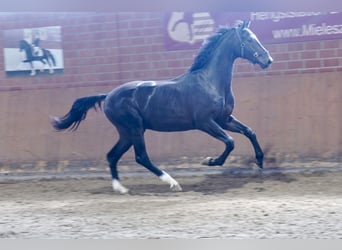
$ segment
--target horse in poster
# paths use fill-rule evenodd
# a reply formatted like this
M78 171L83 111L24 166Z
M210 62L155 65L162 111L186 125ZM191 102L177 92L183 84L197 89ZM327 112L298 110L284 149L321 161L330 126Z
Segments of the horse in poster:
M42 63L44 67L47 63L49 67L49 73L51 74L55 73L52 66L56 66L56 62L55 58L52 53L48 50L43 48L39 48L38 51L35 51L32 45L25 40L24 39L19 41L19 50L20 52L24 51L26 55L26 59L21 62L24 63L29 63L30 65L31 71L30 75L32 76L36 75L36 73L33 62L38 61ZM41 71L44 71L44 68L42 68Z

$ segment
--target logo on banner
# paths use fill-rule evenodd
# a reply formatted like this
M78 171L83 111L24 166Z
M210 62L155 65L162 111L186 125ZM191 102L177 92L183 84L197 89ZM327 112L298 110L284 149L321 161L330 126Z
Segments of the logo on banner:
M183 12L173 12L168 22L167 27L168 34L170 38L174 41L178 42L185 43L192 45L207 38L209 36L214 32L215 22L214 20L208 12L189 13Z

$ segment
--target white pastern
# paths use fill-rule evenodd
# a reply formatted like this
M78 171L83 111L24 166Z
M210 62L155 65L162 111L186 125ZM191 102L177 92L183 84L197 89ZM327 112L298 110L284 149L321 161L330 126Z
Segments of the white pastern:
M129 191L129 189L125 188L118 180L114 179L112 182L112 185L114 192L119 192L121 194L127 194Z
M45 70L45 65L42 63L41 65L40 72L44 72Z
M173 191L182 191L182 189L178 182L174 179L167 173L164 171L163 170L163 174L159 177L162 181L167 183L170 184L170 189Z

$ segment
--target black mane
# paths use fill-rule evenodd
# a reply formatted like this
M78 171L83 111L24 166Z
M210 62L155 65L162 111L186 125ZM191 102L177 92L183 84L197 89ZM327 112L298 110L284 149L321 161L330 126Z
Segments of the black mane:
M224 27L226 28L221 28L215 33L207 39L205 41L199 51L198 55L195 57L194 62L191 67L190 66L189 72L193 72L197 70L202 69L208 63L210 58L212 57L213 53L225 34L230 31L234 29L228 28Z

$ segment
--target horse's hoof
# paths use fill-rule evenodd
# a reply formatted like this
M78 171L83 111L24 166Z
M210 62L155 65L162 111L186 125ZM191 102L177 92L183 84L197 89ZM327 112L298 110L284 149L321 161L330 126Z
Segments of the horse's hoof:
M182 187L177 183L178 184L172 185L171 184L170 189L173 191L179 192L182 191Z
M113 189L114 192L117 193L124 195L124 194L128 194L129 193L129 189L128 189L124 187L120 187L120 188Z
M263 176L263 169L258 167L256 171L258 172L256 173L260 176Z
M263 169L263 162L261 161L262 162L257 161L256 164L258 167L258 168Z
M118 190L114 190L114 192L124 195L129 193L129 189L125 188Z
M129 191L129 189L128 189L121 184L118 180L113 180L112 185L114 193L115 192L121 194L127 194Z
M173 191L182 191L182 189L178 182L174 179L167 173L164 171L162 171L163 173L159 178L164 182L168 183L170 185L170 189Z
M257 164L256 163L253 167L255 173L261 175L263 174L263 168L261 167Z
M212 157L208 157L204 159L201 163L203 165L210 166L213 160L213 158Z

